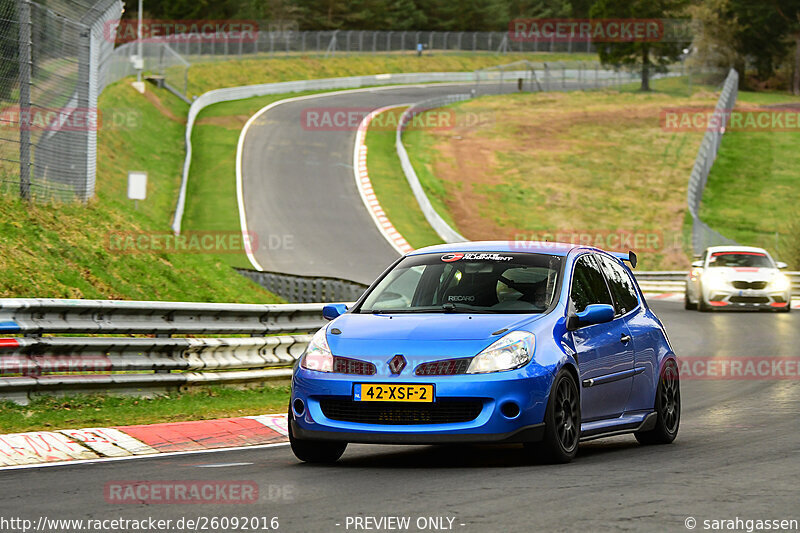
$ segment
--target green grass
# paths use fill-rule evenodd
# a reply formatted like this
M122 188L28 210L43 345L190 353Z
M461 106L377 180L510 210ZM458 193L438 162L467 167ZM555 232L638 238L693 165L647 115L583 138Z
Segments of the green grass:
M188 94L198 95L212 89L244 85L296 80L364 75L388 73L470 71L525 59L534 62L577 61L597 61L597 54L533 53L488 54L484 53L442 54L425 55L421 58L411 54L363 54L343 55L327 58L316 55L281 57L263 57L192 63L188 75Z
M383 209L394 226L413 248L418 248L443 242L428 223L417 202L401 168L395 148L395 130L390 128L370 127L366 135L367 155L367 164L371 183ZM387 118L390 113L396 117L400 115L405 108L394 108L375 117L373 124L385 124L397 122Z
M235 168L237 144L242 127L249 117L270 103L287 98L316 93L320 91L311 91L290 94L272 95L216 104L205 108L198 117L192 133L193 156L187 188L187 200L183 223L183 229L193 231L212 231L235 232L241 231L237 198ZM244 253L219 255L217 259L237 267L252 268Z
M121 253L109 245L113 232L168 235L179 184L184 155L182 139L184 127L181 121L169 119L152 103L137 93L124 81L107 88L100 98L100 109L107 121L98 134L97 195L88 204L26 203L7 193L0 196L0 296L8 297L93 298L267 303L281 301L257 285L235 273L228 265L206 254L178 253L150 250L134 253ZM126 196L127 170L146 170L148 174L148 199L139 202L138 211ZM148 88L162 102L174 99L169 93ZM178 101L168 105L185 115L186 106ZM115 116L128 118L112 126L107 117Z
M699 216L712 228L744 245L765 247L780 257L798 252L785 247L798 244L796 221L800 200L800 182L797 177L800 166L800 132L760 131L729 131L724 135L718 155L708 179ZM763 105L782 103L800 104L800 98L778 93L739 92L738 104ZM790 260L794 269L800 268L800 263Z
M39 397L32 400L29 405L23 406L7 401L0 401L0 433L13 433L30 431L145 424L198 420L285 412L289 399L289 382L273 382L254 388L241 390L214 386L186 392L161 395L150 398L139 398L120 396L80 395L65 397Z
M664 131L659 124L660 111L665 107L714 104L717 96L706 86L693 86L692 96L681 95L680 83L671 80L655 81L653 92L645 93L630 89L582 92L518 94L484 97L451 106L457 116L482 116L488 119L481 126L461 126L451 129L410 131L405 138L410 157L428 194L441 215L455 221L454 227L469 239L540 239L549 234L574 232L602 234L624 231L657 241L658 245L640 255L642 268L650 270L688 267L684 222L686 186L702 134Z

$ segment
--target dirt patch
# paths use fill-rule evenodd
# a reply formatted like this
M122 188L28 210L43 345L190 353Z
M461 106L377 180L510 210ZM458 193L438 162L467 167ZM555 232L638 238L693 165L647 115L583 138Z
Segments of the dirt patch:
M531 227L521 227L510 220L506 223L506 215L490 195L505 185L510 189L530 187L541 190L541 194L531 207L531 215L541 219L539 226L553 225L561 229L585 225L569 206L580 202L586 195L585 191L572 191L568 176L562 176L558 158L583 157L588 160L604 149L615 150L616 142L602 136L591 140L574 138L571 132L581 132L583 127L597 129L598 125L610 131L647 126L657 130L661 103L647 103L621 109L571 110L542 108L522 112L505 110L496 112L492 128L461 128L435 133L436 141L434 148L437 153L433 160L433 174L447 183L448 196L444 201L463 235L474 240L513 238L531 231ZM534 164L536 173L526 171L527 166L514 166L515 159ZM675 216L674 231L680 228L680 216ZM681 205L669 205L677 214L681 213ZM498 153L512 162L500 162ZM519 204L508 209L520 209Z
M223 116L207 117L197 120L196 125L214 125L230 129L241 129L250 117L247 115L235 115L233 116Z
M185 117L179 117L174 114L171 110L164 105L156 94L150 90L145 89L144 97L162 114L170 120L183 124L187 123Z

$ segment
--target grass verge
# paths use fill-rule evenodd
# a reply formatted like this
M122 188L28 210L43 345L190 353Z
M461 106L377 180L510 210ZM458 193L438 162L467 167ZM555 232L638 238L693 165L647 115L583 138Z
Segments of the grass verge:
M367 158L367 166L371 183L382 208L394 226L412 247L416 248L443 243L440 238L428 223L417 202L401 168L395 147L395 129L383 126L396 124L405 107L390 109L376 116L366 134Z
M800 269L800 240L797 236L796 214L800 203L800 185L797 174L800 163L800 130L794 131L729 131L724 135L718 155L708 179L700 211L701 218L712 228L744 245L764 247L779 258L788 261L792 269ZM800 110L800 98L778 93L740 93L736 108L788 104L793 107L782 111L796 115Z
M288 381L274 382L250 389L236 389L213 386L187 392L161 395L150 398L140 398L120 396L78 395L67 397L38 397L25 407L6 401L0 402L0 433L13 433L31 431L176 422L285 412L289 399L289 385Z
M327 58L317 55L278 57L265 56L254 58L204 62L202 57L190 67L188 75L188 94L198 95L212 89L244 85L296 80L389 73L470 71L526 59L533 62L578 61L597 61L597 54L531 53L486 54L482 53L447 54L434 54L418 57L412 54L363 54L343 55Z
M216 104L205 108L199 115L194 127L192 136L193 156L187 188L187 199L182 228L192 231L212 231L237 233L241 231L236 186L235 166L238 140L242 129L247 120L260 109L278 100L323 92L317 91L264 96ZM236 267L253 268L243 251L239 253L219 255L215 258Z
M668 132L661 128L659 118L662 108L692 105L714 105L718 95L703 86L693 86L691 96L682 95L674 79L654 82L655 91L644 93L627 89L584 92L519 94L485 97L451 106L458 124L454 128L410 130L405 136L406 146L425 189L440 214L455 221L455 229L472 240L495 239L569 240L586 239L600 247L613 248L618 235L630 235L632 248L647 249L640 260L642 268L652 270L688 267L684 227L686 185L703 133Z
M106 126L98 132L97 195L88 204L28 203L9 195L0 195L0 269L0 297L22 297L166 300L225 302L271 303L281 301L257 285L233 272L227 264L204 253L167 253L164 249L179 184L183 158L183 122L186 106L167 92L149 88L145 98L124 81L106 88L99 101ZM148 174L148 198L136 207L126 196L128 170L146 170Z

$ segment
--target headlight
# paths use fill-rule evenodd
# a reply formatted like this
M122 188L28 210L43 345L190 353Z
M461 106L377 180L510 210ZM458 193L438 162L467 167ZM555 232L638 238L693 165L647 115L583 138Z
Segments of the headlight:
M723 272L707 271L702 277L702 283L712 291L719 290L727 288L728 284Z
M333 356L328 345L326 337L326 328L322 327L312 338L300 363L301 367L310 370L325 372L333 372Z
M522 331L513 331L495 342L484 350L473 359L467 371L470 374L503 371L519 368L530 361L535 347L535 339L533 334Z
M769 284L769 289L773 291L778 291L783 292L788 290L791 286L791 282L788 276L779 273L775 275Z

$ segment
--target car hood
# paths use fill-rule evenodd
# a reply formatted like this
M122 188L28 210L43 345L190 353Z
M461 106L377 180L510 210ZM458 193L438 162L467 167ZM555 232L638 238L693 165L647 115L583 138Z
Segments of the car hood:
M542 315L496 314L396 314L392 315L352 314L348 313L337 318L328 329L327 339L333 353L342 356L358 356L371 355L380 356L397 354L457 357L471 357L508 332L493 334L505 329L509 331L517 329L539 319ZM336 335L330 332L335 328L342 333Z
M772 268L733 267L710 267L707 271L721 276L730 281L770 281L779 273L778 269Z

